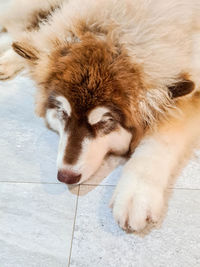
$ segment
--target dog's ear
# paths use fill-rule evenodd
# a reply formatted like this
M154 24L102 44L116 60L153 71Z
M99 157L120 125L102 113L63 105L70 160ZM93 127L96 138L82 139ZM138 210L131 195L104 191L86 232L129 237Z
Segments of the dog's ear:
M194 90L195 86L194 82L188 79L183 79L177 82L177 83L173 85L168 87L169 90L172 98L176 98L179 97L184 96L191 93Z
M26 59L31 61L35 61L38 60L39 57L39 53L35 48L28 44L19 42L14 42L12 45L13 48L15 52L21 56L22 57Z

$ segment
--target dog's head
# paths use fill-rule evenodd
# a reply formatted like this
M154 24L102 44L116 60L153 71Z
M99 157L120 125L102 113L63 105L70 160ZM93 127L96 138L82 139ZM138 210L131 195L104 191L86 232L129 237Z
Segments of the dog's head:
M29 60L33 78L39 86L39 94L37 100L39 114L45 118L48 127L58 132L60 136L60 140L57 163L58 167L58 179L63 182L70 184L82 182L90 177L100 166L103 160L108 153L112 153L120 155L126 155L133 150L135 146L143 135L145 128L147 124L145 120L144 111L140 112L141 107L149 113L148 105L143 101L143 84L141 80L141 74L139 69L131 64L126 54L118 51L105 42L97 40L88 37L79 42L56 47L49 55L43 55L31 47L20 43L13 43L14 50L19 54Z

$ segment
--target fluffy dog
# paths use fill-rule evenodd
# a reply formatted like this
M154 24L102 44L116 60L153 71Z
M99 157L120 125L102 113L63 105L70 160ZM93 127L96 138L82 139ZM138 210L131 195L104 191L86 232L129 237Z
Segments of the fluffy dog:
M124 168L122 176L111 200L114 217L122 228L140 231L151 221L156 222L160 217L164 203L164 193L173 170L188 143L192 138L191 129L194 125L193 119L195 115L193 108L197 106L200 81L200 0L150 0L146 1L142 0L42 0L32 1L18 0L0 17L4 32L1 43L0 79L4 80L12 77L24 68L28 68L30 75L37 85L36 112L45 119L48 127L58 132L60 136L60 140L57 164L59 180L68 184L81 183L95 173L108 153L112 153L130 157Z

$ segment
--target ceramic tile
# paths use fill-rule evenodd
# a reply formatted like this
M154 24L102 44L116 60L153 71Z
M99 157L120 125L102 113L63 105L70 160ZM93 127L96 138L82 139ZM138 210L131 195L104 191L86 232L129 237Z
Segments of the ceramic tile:
M41 267L66 267L68 263L68 259L70 250L77 196L77 187L71 194L65 185L57 184L45 184L41 185L29 184L0 183L0 266L5 267L30 267L34 266Z
M45 128L43 120L38 118L34 113L34 98L35 88L33 84L29 79L22 77L18 77L13 81L2 83L0 83L0 123L1 127L0 136L0 168L1 172L0 177L0 181L34 182L48 182L57 183L56 174L56 160L57 154L58 136L54 133Z
M119 267L123 266L132 267L146 267L157 266L186 267L191 266L195 267L200 266L200 226L199 222L200 214L200 191L196 190L186 190L176 189L170 202L166 218L160 229L154 229L150 234L143 237L137 235L124 233L114 221L111 211L108 206L114 187L110 186L81 186L80 195L78 202L78 208L73 242L71 260L71 267L96 267L111 266Z
M174 186L177 188L185 188L196 189L200 189L200 149L196 149L190 159L180 173L180 174Z

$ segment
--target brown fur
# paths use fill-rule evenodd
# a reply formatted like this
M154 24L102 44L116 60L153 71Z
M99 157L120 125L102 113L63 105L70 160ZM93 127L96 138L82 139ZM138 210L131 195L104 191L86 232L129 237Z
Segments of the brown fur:
M122 115L113 108L110 108L111 111L106 114L108 117L106 121L102 121L97 123L91 126L88 122L87 116L83 116L78 120L72 113L72 116L68 116L64 111L60 114L61 118L65 125L65 131L68 132L69 137L68 138L68 144L65 150L65 154L64 161L67 164L75 164L81 152L82 148L82 142L85 137L90 138L94 138L97 134L103 136L110 133L118 128L118 123L123 124L123 119ZM60 105L56 98L55 92L49 96L46 109L55 109L59 110ZM47 127L51 129L51 128L47 122Z
M37 10L30 14L30 18L27 25L25 30L29 31L38 30L39 30L40 26L40 24L46 21L48 21L50 15L58 8L59 8L59 5L55 5L57 6L52 6L50 9L46 10Z
M17 29L16 33L18 42L13 45L14 50L28 61L34 81L39 85L37 109L39 114L47 119L52 128L59 132L61 138L57 163L58 169L58 179L63 182L70 183L83 182L97 170L106 154L112 151L121 154L133 151L138 142L143 136L146 129L152 129L143 141L124 168L119 184L116 189L111 202L115 219L121 227L139 231L149 222L158 220L161 213L164 193L166 189L175 164L184 152L183 148L190 142L194 122L188 123L184 114L178 120L167 115L175 115L175 109L181 107L179 98L199 89L199 76L200 66L198 59L200 55L199 45L199 15L200 7L199 0L179 0L157 1L119 1L107 1L75 0L65 2L59 12L55 12L55 16L51 20L47 12L33 14L33 18L28 29L32 33L23 33L21 39ZM101 120L108 108L112 115L110 120ZM99 106L105 107L88 117L89 112ZM167 118L166 123L159 126L160 118ZM63 121L67 128L67 136L63 131ZM57 102L51 100L54 95L63 97L57 98ZM185 103L189 104L190 97L185 97ZM96 125L89 125L88 120L92 122L97 121ZM181 109L185 112L187 108L183 103ZM41 24L47 17L48 23ZM100 137L114 131L116 133ZM123 126L127 131L121 128L119 124ZM91 138L96 137L96 143ZM22 32L24 24L22 19Z
M49 56L41 57L38 51L24 45L22 49L19 43L14 43L13 47L17 53L29 60L35 66L32 70L34 80L37 81L40 87L38 107L37 111L40 115L45 116L47 106L49 97L52 93L64 96L70 102L74 119L80 122L84 121L88 113L94 108L102 105L114 109L122 118L119 123L126 129L132 132L133 137L131 145L131 150L133 150L140 140L148 126L148 122L141 114L139 105L143 100L147 91L150 86L144 82L142 67L132 63L124 50L118 46L94 37L94 33L84 25L80 23L77 31L80 39L75 42L56 45ZM190 93L194 88L194 83L184 78L173 86L169 86L169 95L171 92L172 97L178 97ZM152 107L151 116L159 120L158 116L162 113ZM72 162L75 158L74 154L65 160ZM77 144L81 143L73 136L72 141L75 147L75 138ZM117 128L116 126L109 129L110 125L104 133ZM158 108L162 111L162 102ZM82 149L77 145L77 152ZM94 32L102 32L99 28ZM148 102L144 104L148 107ZM37 60L39 63L37 67Z
M75 118L69 118L66 124L67 129L68 127L69 136L68 140L68 144L66 148L65 153L64 162L68 164L72 164L76 163L81 152L82 146L82 142L85 136L86 137L91 137L94 135L90 125L88 124L86 120L78 120Z
M65 154L64 161L67 164L75 164L81 152L82 148L82 142L85 137L89 138L93 138L98 135L103 136L108 134L118 129L118 123L123 124L123 116L117 111L113 108L110 107L111 112L107 112L108 119L105 121L101 121L91 126L88 122L87 116L82 116L79 120L74 115L68 116L63 110L61 115L65 125L65 130L69 135L68 140L68 144L65 150ZM48 99L47 105L46 109L59 109L60 105L58 101L55 98L56 96L54 92ZM47 122L47 127L51 129L51 128ZM112 151L107 152L111 153Z
M142 115L140 106L141 102L145 102L146 109L151 110L150 115L158 122L160 117L167 112L159 112L166 107L162 102L154 108L154 106L148 107L148 103L145 95L151 86L145 82L142 66L130 62L130 57L128 57L125 50L107 41L100 40L94 36L93 32L83 25L77 29L80 40L74 37L74 42L62 44L58 43L52 50L50 55L41 56L39 51L34 48L28 47L22 43L23 48L18 42L13 44L14 50L23 57L28 59L33 68L31 67L33 78L38 84L40 88L38 96L37 113L41 116L45 116L49 96L53 93L64 96L70 103L74 118L79 121L83 121L85 116L94 108L102 105L116 110L123 119L120 120L121 125L126 129L132 132L133 137L131 145L131 151L133 151L151 122L151 119ZM188 94L194 89L194 83L188 79L184 74L176 84L168 87L169 91L165 95L169 94L173 98ZM170 101L166 106L170 106Z
M56 91L67 98L73 107L74 116L79 116L88 112L97 105L115 106L124 116L123 126L128 129L137 129L138 136L140 136L147 124L152 124L157 120L159 115L165 113L169 106L173 106L174 102L169 99L167 88L171 91L172 97L178 97L189 93L194 89L193 82L184 81L180 83L176 83L182 70L167 74L166 70L158 75L160 70L156 71L161 61L162 65L166 65L158 58L163 54L162 50L155 50L153 39L151 35L152 29L147 31L149 38L149 45L146 50L150 49L144 61L140 49L144 49L148 43L141 40L143 45L139 46L135 45L133 36L142 38L135 28L132 18L134 8L131 4L119 6L124 12L118 13L117 8L113 9L117 3L111 3L107 6L108 1L104 3L107 9L111 11L113 8L112 18L105 16L103 20L99 18L98 9L100 13L98 1L91 2L91 10L82 8L79 14L79 6L77 1L77 6L69 2L69 5L72 9L72 18L70 18L70 13L68 8L68 0L58 12L54 12L63 1L53 1L46 6L40 5L30 13L28 24L25 29L29 31L41 29L32 33L24 35L19 43L14 43L13 47L16 52L30 61L35 65L37 60L42 64L38 64L33 71L34 80L38 81L41 89L39 94L40 102L38 106L38 113L43 116L46 110L45 106L50 91ZM166 51L171 52L173 46L173 42ZM41 25L44 20L48 20L47 25ZM52 20L49 17L51 13L55 13ZM155 32L159 29L159 21ZM134 4L140 6L140 1ZM148 91L152 94L149 98ZM157 96L158 101L152 96ZM173 18L170 22L174 24ZM157 51L158 56L154 57ZM144 27L148 27L144 22ZM163 33L162 29L158 33ZM32 43L35 48L31 48ZM133 64L134 60L138 64ZM147 64L145 69L145 60ZM171 65L170 71L174 65ZM151 11L150 5L148 10ZM74 14L74 10L78 9ZM68 44L66 40L70 40Z
M46 99L40 107L39 113L43 115L45 112L48 100L48 96L53 92L62 95L67 98L71 105L74 115L77 120L83 120L84 116L89 113L90 110L97 106L107 106L115 111L121 119L120 120L121 125L130 131L137 131L134 135L139 137L134 140L138 139L143 130L143 123L138 116L137 112L134 117L132 115L128 107L130 106L130 96L135 99L135 106L137 111L138 100L141 88L139 72L133 65L129 63L128 58L125 54L116 53L116 51L103 41L98 41L88 36L79 43L74 44L71 46L59 48L51 56L47 71L48 74L42 82L40 82L40 86ZM37 80L37 76L33 78Z

